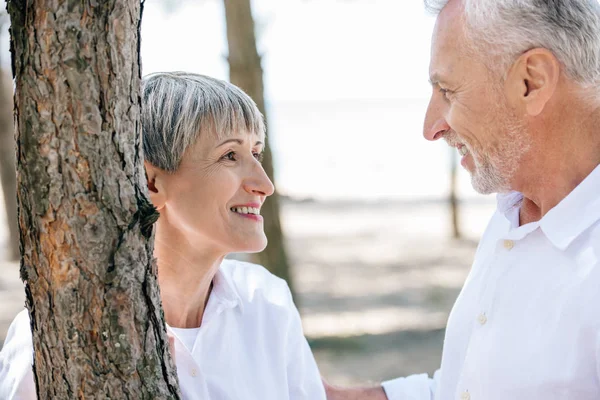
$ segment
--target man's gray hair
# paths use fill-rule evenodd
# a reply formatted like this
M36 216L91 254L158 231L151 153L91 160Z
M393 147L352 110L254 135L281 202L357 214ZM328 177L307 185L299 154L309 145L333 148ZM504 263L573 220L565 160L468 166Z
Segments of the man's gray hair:
M600 88L600 6L597 0L459 0L463 2L467 26L467 33L477 50L487 55L499 56L500 62L499 67L506 70L519 55L532 48L545 48L551 51L564 66L567 76L586 88ZM448 0L425 0L425 6L431 12L437 14L447 5Z
M170 172L176 171L186 150L194 143L200 135L212 134L222 138L238 133L256 134L263 139L265 135L265 126L263 117L253 100L239 88L227 82L202 75L182 72L165 72L148 75L142 81L142 113L141 118L145 159L154 166Z

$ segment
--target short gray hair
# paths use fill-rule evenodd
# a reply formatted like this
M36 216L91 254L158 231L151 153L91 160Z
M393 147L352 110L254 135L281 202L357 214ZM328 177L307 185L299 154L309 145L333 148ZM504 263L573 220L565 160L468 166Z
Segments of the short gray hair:
M506 70L518 56L529 49L541 47L550 50L564 66L567 76L585 87L600 88L600 6L597 0L461 0L463 4L467 23L467 33L478 50L500 58L500 67ZM425 7L431 12L437 14L447 5L448 0L425 0Z
M220 138L240 132L253 133L265 138L265 126L263 117L253 100L239 88L227 82L202 75L183 72L163 72L149 75L142 80L142 130L145 159L154 166L169 172L176 171L186 150L195 142L199 135L212 134Z

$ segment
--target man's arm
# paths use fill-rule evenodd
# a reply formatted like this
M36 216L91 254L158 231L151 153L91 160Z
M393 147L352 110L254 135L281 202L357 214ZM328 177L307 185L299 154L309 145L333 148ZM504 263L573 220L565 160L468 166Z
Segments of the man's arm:
M330 385L324 379L323 382L326 390L327 400L433 400L435 397L435 392L439 375L439 371L435 374L433 379L429 378L426 374L414 375L404 378L399 378L385 382L380 386L356 388L343 388Z

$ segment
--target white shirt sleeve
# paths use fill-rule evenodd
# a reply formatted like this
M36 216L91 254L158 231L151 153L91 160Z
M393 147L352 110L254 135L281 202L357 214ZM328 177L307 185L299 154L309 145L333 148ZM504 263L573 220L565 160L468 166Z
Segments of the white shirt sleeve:
M10 326L7 335L6 339L0 352L0 399L5 400L36 400L37 398L32 368L33 360L33 348L28 311L24 310L19 313Z
M399 378L381 383L389 400L434 400L436 388L439 377L439 370L435 372L433 379L429 378L427 374L412 375L405 378Z
M288 287L290 318L287 333L287 374L290 400L303 400L307 399L316 400L325 400L326 396L324 388L316 362L306 339L304 336L299 312L293 302L291 294Z

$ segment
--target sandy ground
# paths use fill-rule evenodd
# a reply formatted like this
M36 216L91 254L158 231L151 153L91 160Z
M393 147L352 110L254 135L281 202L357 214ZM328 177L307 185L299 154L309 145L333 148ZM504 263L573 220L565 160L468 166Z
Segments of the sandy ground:
M359 384L422 372L432 373L439 365L445 325L448 313L468 272L476 246L476 242L494 208L490 199L462 205L461 223L465 239L450 240L449 216L446 204L428 203L344 203L284 202L282 217L294 270L295 287L305 329L323 375L334 384ZM4 339L9 323L24 305L23 286L18 276L17 263L0 262L0 344ZM6 241L4 215L0 212L0 246Z
M450 240L450 221L446 204L371 203L367 204L286 204L283 216L294 266L294 276L305 329L323 375L332 382L339 384L364 383L424 372L433 373L439 366L445 326L448 314L468 273L478 240L494 208L490 201L483 203L462 205L461 223L465 240Z

